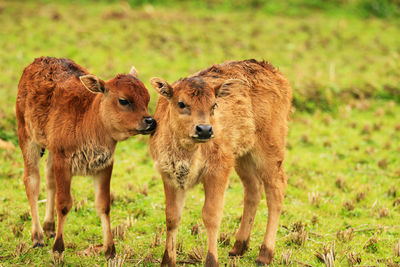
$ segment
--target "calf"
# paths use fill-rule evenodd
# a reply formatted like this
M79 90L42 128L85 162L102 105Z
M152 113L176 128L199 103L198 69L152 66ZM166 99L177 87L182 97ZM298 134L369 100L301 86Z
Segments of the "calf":
M159 78L154 78L150 81L160 95L154 117L158 123L157 129L150 139L150 151L163 180L166 204L166 215L167 233L165 250L161 265L175 266L176 262L176 237L187 190L200 182L204 184L205 198L202 214L207 233L208 249L205 266L218 266L217 245L218 231L222 215L224 195L231 169L234 167L244 186L244 210L234 246L229 253L231 256L242 255L248 247L252 225L263 190L266 194L269 214L266 232L257 260L260 265L268 264L272 261L279 219L283 203L287 182L282 166L284 158L287 123L291 107L292 95L290 85L283 75L270 64L253 60L244 60L215 65L210 68L178 81L171 85Z
M154 131L157 122L148 115L147 109L149 94L143 83L138 79L134 67L130 74L120 74L106 82L88 73L85 69L68 59L41 57L25 68L19 83L16 107L18 130L18 137L24 160L24 183L31 210L33 247L43 246L43 230L48 237L56 236L52 251L62 253L64 249L63 231L66 217L72 206L72 199L70 191L72 175L92 175L94 179L95 195L95 207L101 219L104 239L104 250L107 260L116 254L110 226L110 182L113 165L113 156L117 142L137 134L148 134ZM46 148L49 152L46 168L47 199L46 206L46 213L42 230L39 219L37 200L38 202L40 180L39 173L39 161ZM55 235L54 204L55 202L58 220L57 231Z

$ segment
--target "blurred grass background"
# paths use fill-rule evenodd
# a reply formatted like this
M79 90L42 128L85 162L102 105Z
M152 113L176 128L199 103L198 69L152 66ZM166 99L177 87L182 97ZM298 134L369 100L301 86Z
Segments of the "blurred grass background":
M395 247L400 237L400 202L398 188L400 173L400 125L399 121L400 83L400 25L398 0L310 0L269 1L219 0L164 1L158 0L102 1L77 0L4 1L0 2L0 142L0 202L0 265L48 265L53 263L48 251L53 240L46 240L47 247L41 250L30 250L30 214L22 180L23 167L21 154L17 146L16 123L14 107L18 82L24 68L39 56L68 57L103 79L113 78L117 73L126 73L134 64L151 94L150 111L154 111L157 97L148 80L155 75L172 82L216 63L251 58L267 60L284 73L292 84L294 95L294 113L290 128L286 166L289 179L289 186L278 236L275 265L283 264L280 257L290 251L293 264L307 263L313 266L324 265L313 254L336 241L336 263L341 266L352 262L372 265L400 263ZM118 253L127 256L126 265L156 265L161 259L165 235L162 185L149 157L146 137L135 137L118 145L112 184L113 195L112 219ZM102 240L100 222L94 210L91 180L77 176L73 181L74 210L69 214L66 229L67 251L65 265L103 265L103 258L93 251L93 246ZM179 234L182 250L178 257L182 264L201 262L198 255L205 245L205 232L201 225L201 205L205 195L199 185L189 195ZM234 173L226 195L226 203L221 231L230 241L220 243L220 257L223 264L234 263L227 256L241 212L242 186ZM267 212L264 198L261 204L255 223L250 250L240 262L240 266L252 266L264 233ZM45 200L45 183L43 178L40 199ZM40 212L43 219L44 205L41 201Z

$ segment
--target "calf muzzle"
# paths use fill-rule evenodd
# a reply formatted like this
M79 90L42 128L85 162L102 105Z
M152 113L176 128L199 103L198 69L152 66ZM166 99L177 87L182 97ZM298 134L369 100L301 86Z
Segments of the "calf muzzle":
M143 130L139 132L142 134L150 134L154 132L157 126L157 124L156 120L151 117L145 117L143 120L144 124L145 122L146 128Z
M207 141L213 137L214 137L213 132L212 126L210 125L201 124L196 126L195 131L196 134L192 137L198 141L204 142Z

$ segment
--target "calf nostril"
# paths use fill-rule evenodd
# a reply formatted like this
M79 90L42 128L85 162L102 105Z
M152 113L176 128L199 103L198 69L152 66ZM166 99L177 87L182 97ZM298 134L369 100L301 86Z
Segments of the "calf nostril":
M198 125L196 127L196 133L199 133L197 134L202 133L202 127Z
M151 117L147 117L144 119L146 124L150 124L149 125L154 123L154 119Z

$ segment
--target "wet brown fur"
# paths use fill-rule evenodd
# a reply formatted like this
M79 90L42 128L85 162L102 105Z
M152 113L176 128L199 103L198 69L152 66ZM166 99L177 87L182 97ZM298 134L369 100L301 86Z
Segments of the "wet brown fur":
M242 220L236 236L236 243L229 255L242 255L248 246L252 226L262 191L266 192L269 213L267 230L262 244L270 253L260 254L257 260L266 263L271 262L275 244L276 234L286 188L287 182L282 166L284 160L287 125L291 108L292 92L289 84L282 74L268 62L252 60L234 61L212 66L189 77L178 81L171 85L159 78L153 78L152 83L156 90L163 96L159 98L154 118L158 121L158 127L150 140L150 150L156 166L163 179L166 202L167 235L166 248L163 261L172 266L176 264L176 236L186 193L191 188L198 183L203 183L205 191L205 201L202 213L204 223L207 231L208 250L218 261L217 246L218 229L222 216L224 194L231 169L235 168L244 186L244 206ZM206 142L197 142L193 138L196 125L207 124L212 126L215 137ZM183 109L179 108L178 102L184 102L187 106ZM216 102L217 107L212 111Z
M147 110L149 99L149 94L142 82L132 75L128 74L120 74L108 81L103 81L94 76L90 76L86 70L71 60L61 58L41 57L25 68L19 83L16 107L19 143L24 159L24 180L27 196L31 207L32 221L32 239L34 244L43 242L43 231L39 223L37 203L39 192L40 179L39 174L39 161L45 149L49 150L46 168L47 195L46 214L43 227L47 236L54 236L54 205L55 203L58 219L57 232L53 250L60 252L64 251L63 231L65 219L72 206L72 198L70 192L71 178L75 175L92 175L95 181L96 201L96 208L103 224L104 248L107 257L113 256L115 252L110 226L109 212L110 208L110 184L113 162L113 155L117 141L123 140L142 131L145 126L144 117L149 117ZM119 97L128 100L132 105L122 106L119 102ZM81 77L90 77L85 79Z

